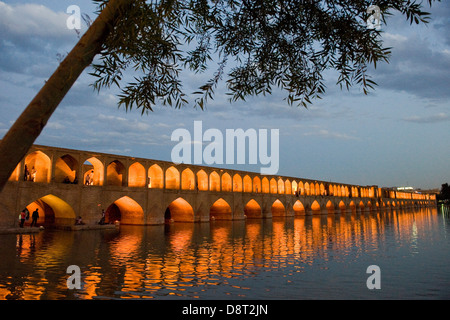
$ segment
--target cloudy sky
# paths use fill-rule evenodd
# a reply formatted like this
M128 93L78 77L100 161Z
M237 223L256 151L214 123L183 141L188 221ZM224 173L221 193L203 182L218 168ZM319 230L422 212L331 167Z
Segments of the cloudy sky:
M409 185L421 188L440 188L441 183L450 182L450 25L450 1L443 0L430 10L433 20L429 25L411 25L402 17L393 17L382 27L385 44L394 48L390 64L379 65L371 74L379 86L366 97L357 86L349 91L342 91L335 84L336 79L330 77L324 99L315 102L307 109L288 106L279 94L231 104L220 89L204 111L187 107L180 110L164 107L156 107L154 112L143 116L136 110L129 112L117 108L116 91L105 89L96 94L89 85L93 80L86 72L80 77L53 115L36 143L46 145L164 160L171 160L171 150L177 144L171 140L172 131L183 127L193 133L194 120L203 120L203 129L216 128L225 134L225 129L279 129L279 174L314 179L364 185L395 186ZM0 137L2 137L58 65L58 54L69 52L78 39L74 30L69 30L66 25L68 6L76 4L94 20L95 7L90 0L50 0L46 1L20 0L0 0ZM235 167L239 169L259 172L261 163ZM186 92L190 92L193 76L187 74L188 80ZM81 33L87 28L83 24Z

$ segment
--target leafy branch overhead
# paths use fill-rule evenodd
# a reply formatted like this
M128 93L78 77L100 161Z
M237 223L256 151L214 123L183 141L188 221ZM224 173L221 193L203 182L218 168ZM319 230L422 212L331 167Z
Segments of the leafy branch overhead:
M377 84L367 74L368 65L377 66L378 61L388 62L391 49L383 47L379 31L367 28L366 21L369 16L367 9L373 1L323 0L162 0L156 1L134 0L123 14L118 16L113 29L103 44L98 62L93 64L94 88L98 90L115 85L121 89L119 104L125 106L126 110L137 108L144 112L151 111L153 106L160 103L178 108L189 103L179 76L184 69L200 74L213 68L212 77L194 92L194 105L203 109L207 100L214 98L214 90L224 78L231 101L242 100L249 96L272 93L274 88L284 90L288 104L307 106L312 100L323 96L325 89L323 74L328 68L337 71L338 77L335 82L342 88L348 88L357 83L366 93ZM422 11L423 5L413 0L379 0L377 4L381 10L383 23L395 10L403 14L410 23L428 22L429 13ZM136 74L133 81L124 84L124 73L133 68ZM94 0L101 11L109 1ZM434 0L427 0L430 6Z

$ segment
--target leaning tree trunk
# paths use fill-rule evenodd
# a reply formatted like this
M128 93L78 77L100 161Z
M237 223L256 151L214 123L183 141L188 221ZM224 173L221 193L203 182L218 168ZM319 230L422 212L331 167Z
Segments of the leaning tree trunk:
M90 65L96 54L100 53L103 44L109 33L113 30L115 20L126 13L126 7L134 0L110 0L97 18L72 50L62 62L56 70L9 130L0 143L0 193L17 165L26 154L40 134L52 114L69 90L86 67Z

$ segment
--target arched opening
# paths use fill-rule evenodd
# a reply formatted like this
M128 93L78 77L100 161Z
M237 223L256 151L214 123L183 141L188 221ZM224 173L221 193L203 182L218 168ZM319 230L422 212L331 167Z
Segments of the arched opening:
M120 161L116 160L113 160L107 167L107 185L110 186L122 186L124 182L123 179L123 175L125 171L125 167L124 166Z
M91 157L84 162L83 167L83 184L86 185L90 185L99 186L103 185L104 177L104 166L102 162L98 159L94 157Z
M220 177L218 173L214 171L210 174L210 191L220 191Z
M25 159L24 174L28 178L25 180L35 182L46 182L46 183L50 182L51 173L51 161L49 157L44 153L40 151L36 151L27 155Z
M315 185L315 195L321 195L320 185L321 184L317 183Z
M311 205L311 209L313 214L319 214L321 213L321 209L320 205L317 201L316 199Z
M108 207L105 213L105 223L115 223L115 221L120 221L121 224L136 225L144 225L144 213L142 207L134 200L128 196L124 196L116 201Z
M355 212L357 208L355 203L353 202L355 201L351 201L349 205L350 208L352 212Z
M166 222L172 221L177 222L194 222L194 212L192 207L187 201L182 198L177 198L176 200L172 201L166 210L165 214L165 218Z
M256 175L253 179L253 192L258 193L262 191L261 184L261 179L257 176Z
M360 201L359 206L362 211L363 211L365 207L363 201Z
M296 181L293 181L292 184L292 194L300 194L298 193L296 192L300 189L298 189L298 185Z
M262 211L260 205L253 199L252 199L245 205L244 210L244 214L245 214L247 218L261 218L262 216Z
M247 174L243 179L243 191L249 193L253 192L252 191L252 180Z
M55 165L55 176L54 181L60 183L70 183L77 184L78 182L77 175L78 161L70 155L66 154L56 160Z
M288 178L285 182L285 193L288 195L292 194L292 192L291 183L289 179Z
M270 181L270 193L275 194L277 193L277 182L273 177Z
M329 200L326 205L327 213L329 214L333 214L334 212L334 207L333 203Z
M188 168L186 168L186 169L182 171L181 178L181 188L184 190L194 190L195 188L195 176L192 170Z
M159 165L155 164L148 169L148 183L147 181L148 188L153 188L162 189L164 184L163 183L163 172L162 168Z
M198 190L203 191L207 191L208 189L208 176L204 170L201 170L197 172L197 186Z
M299 195L305 195L305 189L304 185L302 181L301 180L298 184L298 191Z
M50 194L43 197L37 200L30 204L26 207L30 214L30 218L27 223L32 223L32 217L33 213L37 208L39 217L37 220L37 226L43 225L49 227L47 226L64 225L74 225L76 217L75 213L72 207L60 198Z
M231 192L232 190L232 179L230 175L226 171L222 176L222 191Z
M280 194L284 194L285 192L285 187L284 182L280 177L278 180L278 184L277 186L279 195Z
M262 180L262 192L265 193L269 193L270 191L269 181L265 176Z
M172 166L168 168L165 173L165 189L179 189L180 187L180 176L179 171L174 167Z
M144 166L138 162L134 162L129 168L128 173L128 186L131 187L145 187L146 181L146 174Z
M323 183L321 183L320 186L320 195L325 195L325 187Z
M346 210L346 206L344 202L342 201L340 201L339 204L339 210L340 208L341 212L344 212Z
M286 214L285 208L283 204L280 200L277 199L272 205L271 210L273 218L274 217L276 217L285 216Z
M304 206L301 201L297 200L294 204L293 207L294 213L296 216L299 215L305 215L305 210Z
M236 192L242 192L242 179L240 175L239 174L235 174L233 177L233 191Z
M305 195L309 196L311 194L310 191L310 186L308 182L307 181L304 185L305 193Z
M210 211L210 218L214 220L231 220L232 218L232 211L230 205L223 199L221 198L218 200L211 206Z

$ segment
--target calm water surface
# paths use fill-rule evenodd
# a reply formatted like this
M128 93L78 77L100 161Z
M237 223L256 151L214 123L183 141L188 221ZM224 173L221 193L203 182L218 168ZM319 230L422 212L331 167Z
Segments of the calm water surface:
M133 298L162 299L444 299L450 298L450 212L433 209L423 209L412 211L400 211L288 218L283 219L185 224L178 223L164 226L121 226L119 230L98 230L73 232L48 230L29 235L0 235L0 299L110 299ZM66 272L68 265L78 265L81 270L82 289L67 290L66 280L70 276ZM381 272L381 290L368 290L366 268L371 265L379 265Z

